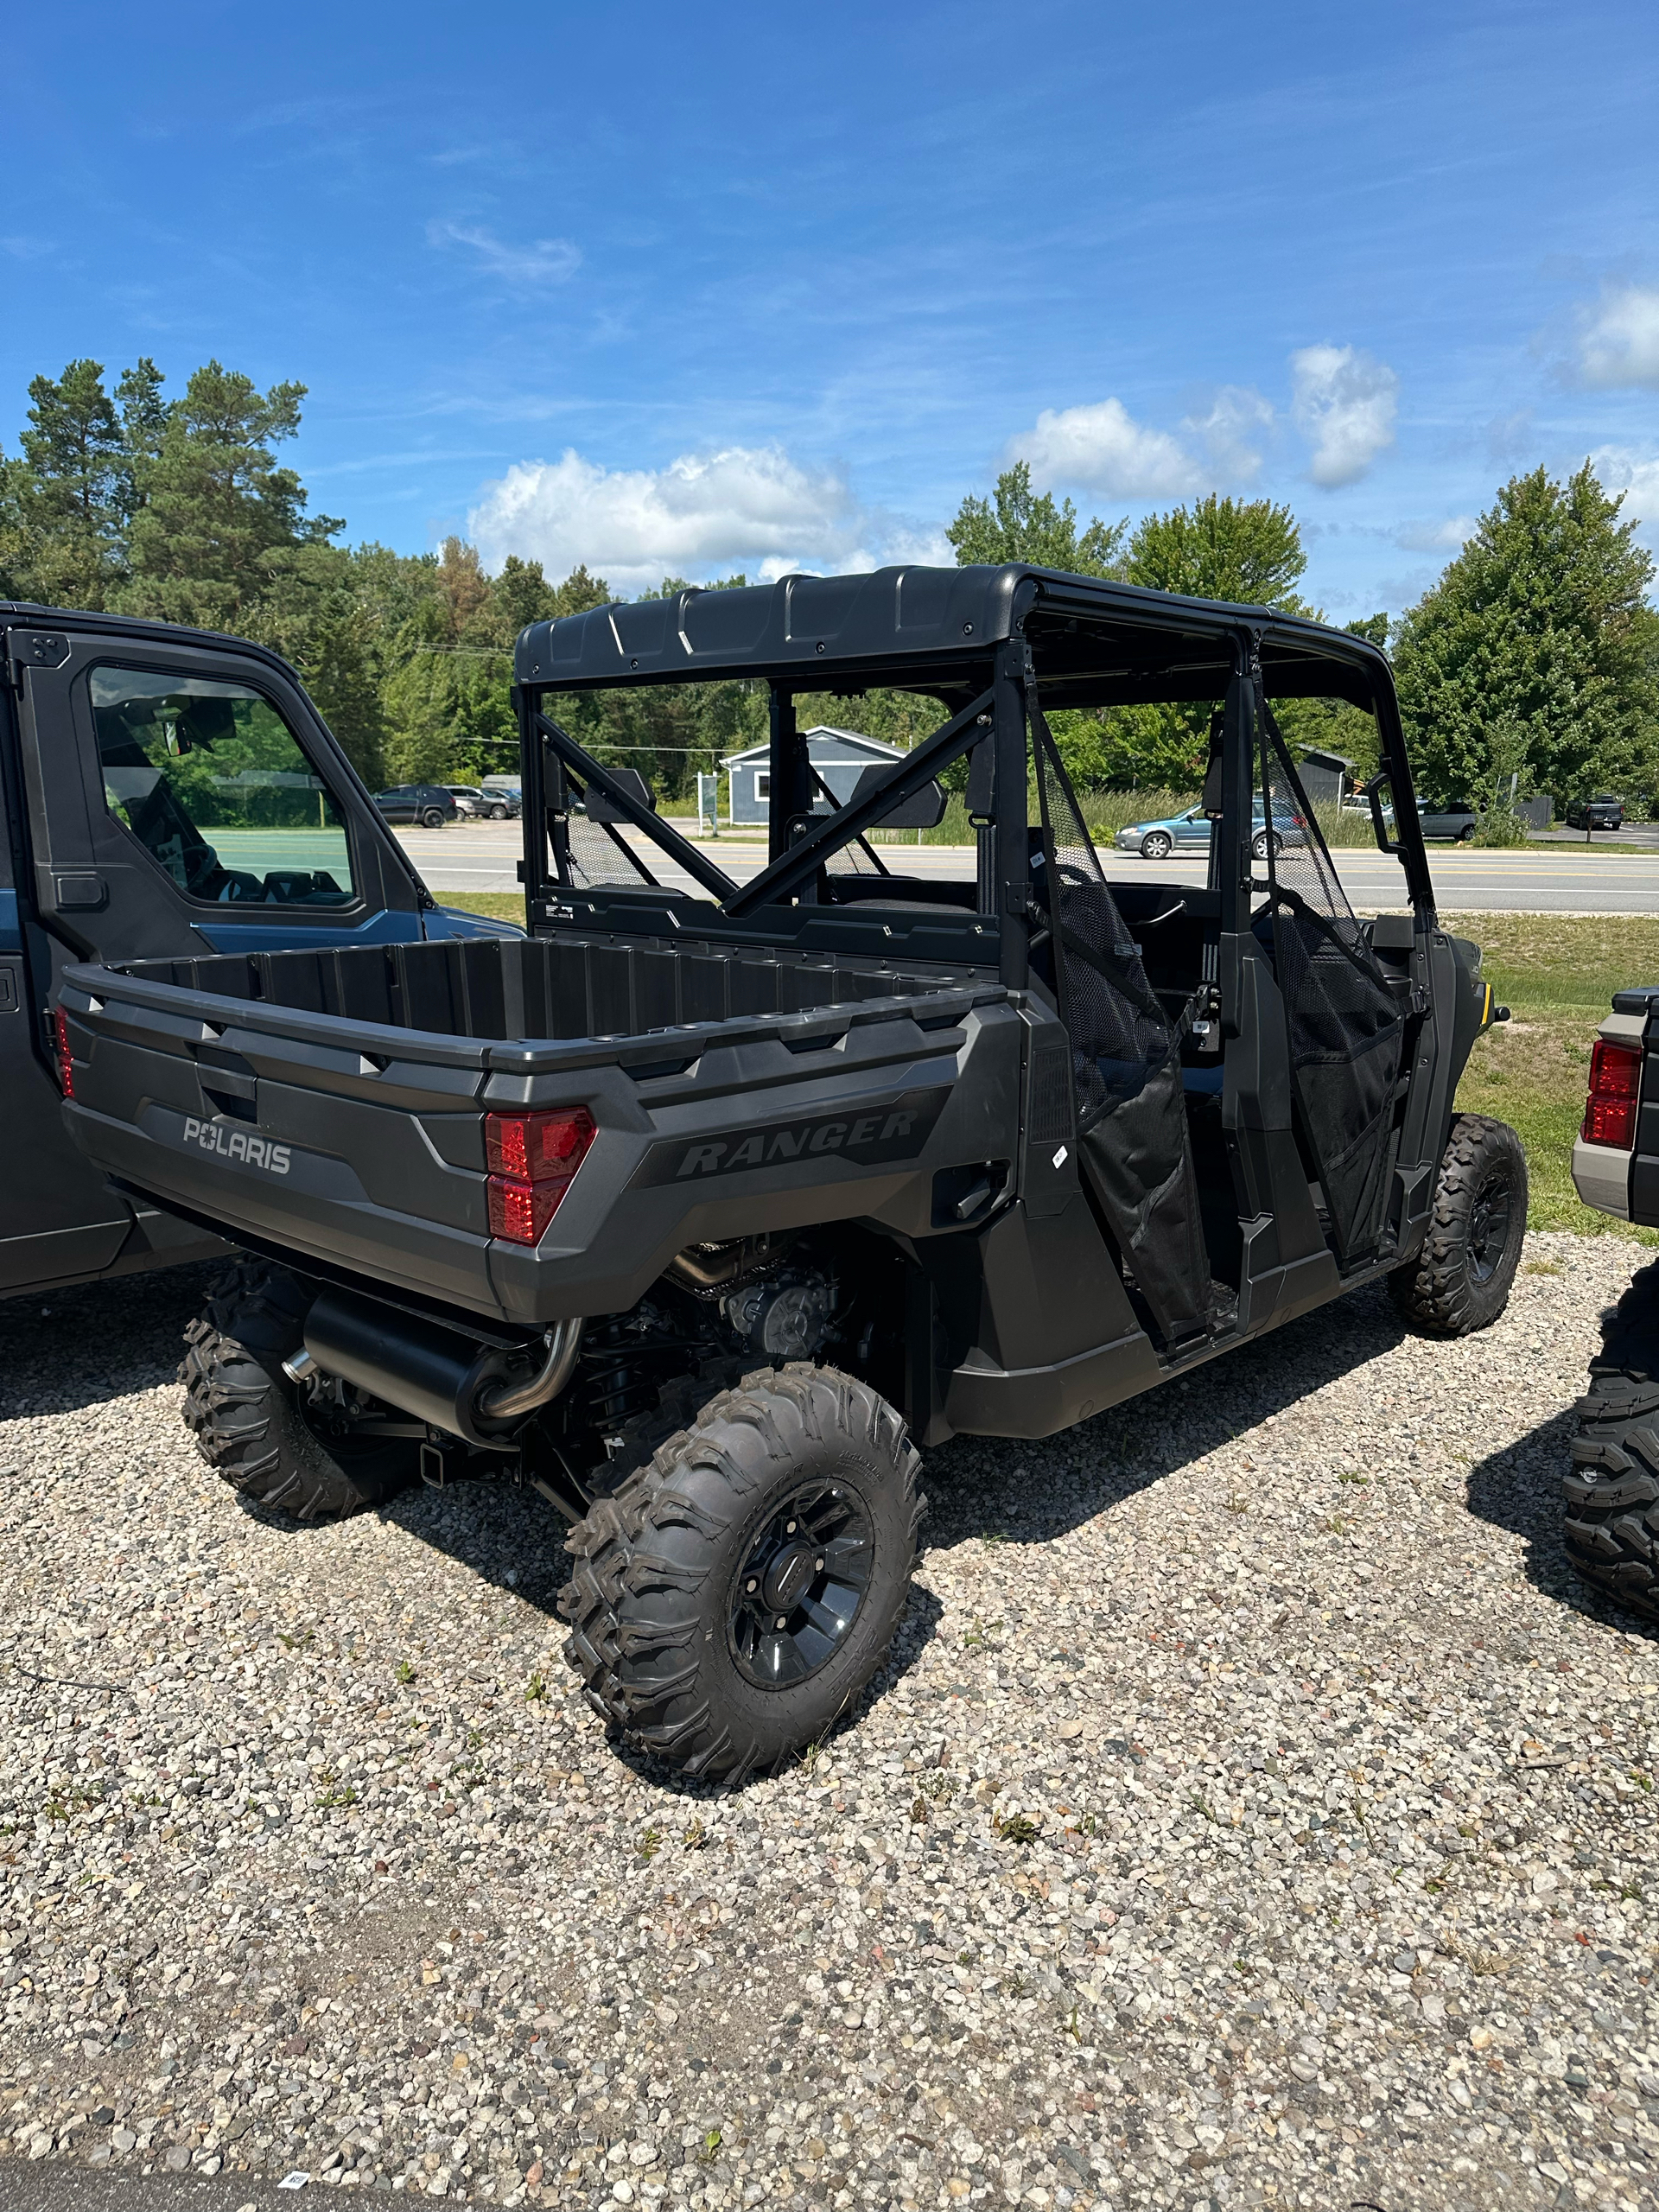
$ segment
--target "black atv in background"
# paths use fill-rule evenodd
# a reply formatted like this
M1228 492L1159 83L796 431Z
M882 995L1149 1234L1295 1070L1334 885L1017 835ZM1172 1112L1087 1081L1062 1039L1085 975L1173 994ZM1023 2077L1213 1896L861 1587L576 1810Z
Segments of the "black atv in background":
M4 683L0 684L0 1153L10 1166L0 1192L0 1298L224 1254L219 1234L115 1188L73 1143L59 1111L68 1067L51 1000L66 963L517 933L505 925L439 908L379 818L361 783L285 662L262 647L212 633L108 616L0 602Z
M595 1706L635 1745L696 1774L734 1777L779 1763L822 1732L875 1672L904 1606L919 1511L917 1442L1052 1434L1380 1276L1421 1325L1453 1335L1490 1323L1506 1303L1525 1221L1525 1165L1512 1131L1452 1108L1459 1071L1493 1009L1474 948L1438 928L1388 660L1366 641L1298 620L1014 565L814 578L619 606L529 628L517 645L530 940L519 944L346 946L86 964L66 972L60 996L75 1141L128 1193L238 1243L248 1265L195 1330L189 1413L210 1459L245 1492L309 1514L346 1510L408 1478L491 1477L531 1485L572 1522L568 1651ZM770 693L770 860L741 887L658 817L641 779L594 760L558 721L561 696L600 687L763 681ZM1109 880L1084 826L1048 716L1160 701L1208 730L1209 880ZM1401 861L1403 911L1362 922L1349 909L1275 713L1281 701L1337 700L1375 716L1382 770L1370 788L1377 842ZM938 702L935 734L837 804L815 776L795 715L798 693L901 687ZM978 844L958 874L936 874L872 831L940 817L939 775L961 762ZM1308 831L1253 855L1252 824L1289 816Z

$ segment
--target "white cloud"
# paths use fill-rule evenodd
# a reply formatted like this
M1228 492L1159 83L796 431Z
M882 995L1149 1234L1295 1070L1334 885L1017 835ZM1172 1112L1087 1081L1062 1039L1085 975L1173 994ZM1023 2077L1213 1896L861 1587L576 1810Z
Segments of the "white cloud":
M1274 423L1274 408L1260 393L1249 388L1224 385L1214 391L1204 410L1187 416L1181 427L1200 441L1215 476L1225 481L1249 482L1259 473L1262 460L1259 442Z
M1583 383L1595 388L1659 387L1659 289L1631 285L1605 294L1599 308L1586 316L1580 335L1578 367Z
M1590 456L1597 479L1608 493L1625 493L1621 520L1637 520L1638 540L1655 552L1659 552L1659 457L1639 455L1624 448L1603 448Z
M830 572L875 566L878 557L864 542L873 534L885 540L887 558L938 557L938 549L860 511L839 474L803 467L778 448L732 448L709 454L683 455L660 469L607 469L569 448L557 461L519 462L486 490L468 524L488 568L495 569L509 552L539 560L556 580L582 563L620 592L634 594L675 573L699 581L734 570L767 579L802 566Z
M520 247L504 241L485 228L434 219L427 226L428 242L435 247L460 248L474 255L477 266L484 272L521 289L567 281L582 264L582 253L575 244L564 238L539 239Z
M1116 397L1101 402L1040 413L1035 427L1009 441L1003 463L1022 460L1029 463L1033 481L1040 490L1060 485L1075 486L1105 497L1128 499L1184 496L1202 487L1203 473L1189 451L1172 435L1136 423Z
M1478 517L1460 514L1444 520L1423 519L1403 522L1391 532L1393 542L1403 550L1421 552L1444 551L1453 555L1460 550L1477 526Z
M1290 357L1293 373L1293 419L1313 448L1308 473L1315 483L1332 488L1356 482L1394 439L1399 380L1395 372L1356 347L1320 344L1300 349Z

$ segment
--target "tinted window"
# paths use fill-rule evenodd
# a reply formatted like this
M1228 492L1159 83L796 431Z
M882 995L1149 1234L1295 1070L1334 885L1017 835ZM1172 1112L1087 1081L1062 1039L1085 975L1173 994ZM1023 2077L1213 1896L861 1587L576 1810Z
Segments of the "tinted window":
M156 671L105 666L91 671L89 681L107 806L183 893L214 903L346 905L355 896L347 835L334 798L313 768L283 718L266 698L245 686Z

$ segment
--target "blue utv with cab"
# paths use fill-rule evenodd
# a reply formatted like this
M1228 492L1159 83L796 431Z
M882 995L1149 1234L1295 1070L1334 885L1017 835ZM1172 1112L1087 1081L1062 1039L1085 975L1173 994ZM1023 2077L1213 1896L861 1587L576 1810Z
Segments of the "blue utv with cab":
M522 934L508 925L440 906L426 889L291 669L276 653L239 639L171 626L2 602L5 677L0 704L0 1154L14 1166L0 1200L0 1297L207 1256L227 1249L215 1233L117 1186L74 1146L59 1109L73 1080L53 996L67 965L349 947ZM217 1092L227 1116L245 1102L246 1086L224 1073Z

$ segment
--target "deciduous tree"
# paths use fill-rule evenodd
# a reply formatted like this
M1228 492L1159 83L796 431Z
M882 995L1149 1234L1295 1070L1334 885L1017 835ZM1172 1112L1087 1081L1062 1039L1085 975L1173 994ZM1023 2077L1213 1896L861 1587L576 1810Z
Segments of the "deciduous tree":
M1541 467L1505 484L1456 559L1402 623L1394 656L1402 715L1422 789L1431 796L1491 803L1498 783L1519 772L1522 788L1548 791L1559 804L1594 788L1645 797L1653 791L1659 747L1659 674L1651 654L1651 616L1644 603L1655 564L1634 537L1634 522L1619 518L1624 498L1606 495L1588 461L1563 483Z

